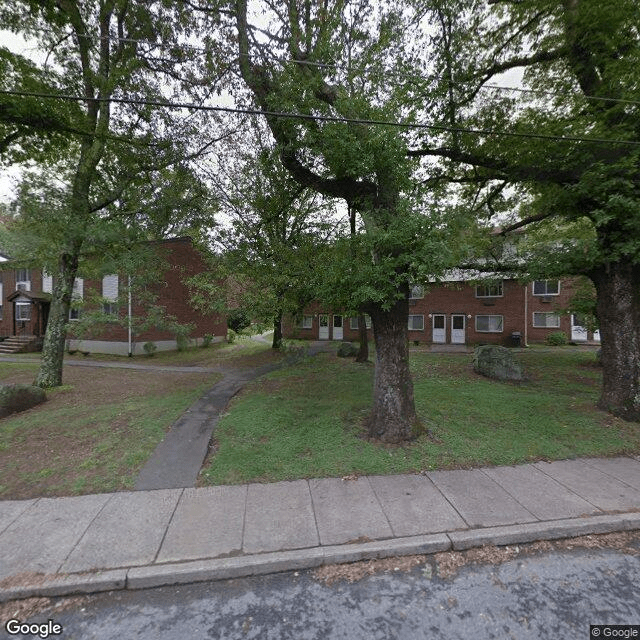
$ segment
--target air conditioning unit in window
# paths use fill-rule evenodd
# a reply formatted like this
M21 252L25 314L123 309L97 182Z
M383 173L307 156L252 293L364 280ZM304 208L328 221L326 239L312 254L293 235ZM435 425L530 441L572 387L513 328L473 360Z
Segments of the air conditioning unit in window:
M16 289L20 291L28 291L29 289L29 287L28 283L24 282L18 282L16 285Z

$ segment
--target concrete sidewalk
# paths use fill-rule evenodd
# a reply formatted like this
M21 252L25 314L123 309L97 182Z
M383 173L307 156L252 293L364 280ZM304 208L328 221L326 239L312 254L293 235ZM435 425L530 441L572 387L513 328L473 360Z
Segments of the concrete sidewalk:
M175 489L0 502L0 601L37 595L57 595L154 586L245 576L385 556L428 553L490 544L510 544L593 533L640 529L640 459L623 457L612 459L585 459L494 468L429 472L423 475L361 477L356 480L334 478L275 483L188 489Z

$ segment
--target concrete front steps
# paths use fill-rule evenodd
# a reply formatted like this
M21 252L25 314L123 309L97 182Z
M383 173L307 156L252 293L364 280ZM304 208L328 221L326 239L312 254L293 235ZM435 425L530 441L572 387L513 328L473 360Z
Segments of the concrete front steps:
M38 338L34 336L11 336L0 343L0 354L13 354L17 353L38 351Z

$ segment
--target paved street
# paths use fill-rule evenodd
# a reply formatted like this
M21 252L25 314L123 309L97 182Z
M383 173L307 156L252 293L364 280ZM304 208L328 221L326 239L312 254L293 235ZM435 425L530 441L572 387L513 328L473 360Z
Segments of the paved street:
M40 614L38 620L52 619L63 626L63 640L180 640L187 638L286 640L376 640L456 640L514 639L523 640L589 640L589 624L640 624L640 557L613 550L577 550L518 557L502 564L467 565L450 578L439 578L433 559L408 571L394 571L365 578L351 584L343 579L329 585L313 576L311 570L194 585L102 594L71 602L69 608L50 609Z

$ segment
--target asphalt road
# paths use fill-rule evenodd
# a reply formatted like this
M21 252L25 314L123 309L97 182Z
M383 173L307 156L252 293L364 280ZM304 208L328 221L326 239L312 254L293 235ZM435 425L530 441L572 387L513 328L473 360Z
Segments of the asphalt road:
M470 565L460 568L455 576L443 580L431 565L370 576L353 583L343 580L327 585L308 571L222 582L140 591L124 591L92 596L39 614L34 620L52 620L63 628L63 640L120 640L245 639L252 638L280 640L381 639L479 640L496 638L589 640L589 624L640 624L640 556L607 549L560 551L515 558L501 564ZM7 634L3 621L2 637L39 637ZM600 637L636 637L640 636L604 634Z

